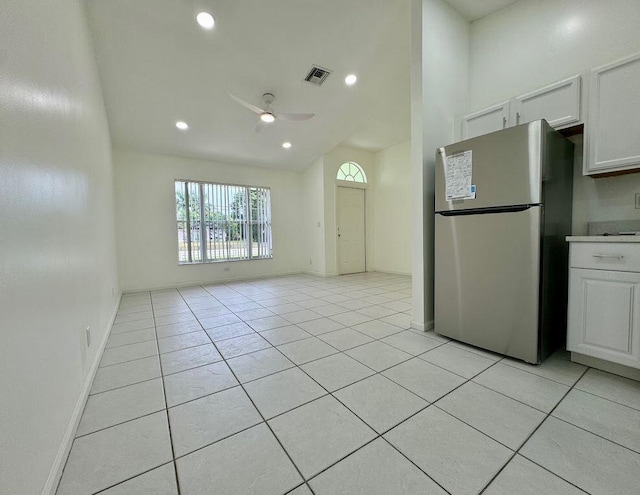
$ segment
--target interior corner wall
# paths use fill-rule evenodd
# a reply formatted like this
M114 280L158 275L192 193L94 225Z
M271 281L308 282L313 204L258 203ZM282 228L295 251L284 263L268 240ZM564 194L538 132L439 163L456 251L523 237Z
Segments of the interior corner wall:
M114 149L117 244L120 280L123 290L130 291L193 285L259 277L274 276L300 272L304 269L303 260L305 242L303 236L303 174L299 173L245 165L223 163L120 149ZM176 179L269 187L271 191L273 259L178 265L178 243L176 221L174 184Z
M412 325L417 328L427 329L433 326L434 232L434 181L436 149L452 142L454 137L454 120L466 108L468 95L469 23L444 0L412 0L412 69L411 80L412 88L411 143L413 192L412 197L412 214L413 237L412 242L413 308Z
M640 15L640 2L633 0L539 0L518 2L493 14L471 23L470 88L469 105L460 115L482 109L494 103L508 99L633 54L640 53L640 31L637 26ZM620 220L640 220L640 209L635 209L635 193L640 191L640 174L595 179L582 175L582 142L578 141L576 148L573 211L573 234L586 235L589 221ZM583 108L586 108L589 79L583 80Z
M375 155L370 152L346 146L340 145L323 156L324 175L324 195L325 221L324 225L325 237L325 275L330 276L338 275L337 248L337 187L336 179L338 170L343 163L350 161L357 163L364 171L367 178L367 187L365 195L366 253L366 270L371 272L374 268L375 251L374 240L375 236L374 213L375 173Z
M324 184L324 158L319 158L310 165L303 173L303 189L304 213L303 218L304 226L303 233L305 241L305 251L303 263L305 272L322 276L326 275L325 231Z
M8 0L3 2L0 18L0 218L3 234L0 238L0 432L0 494L54 493L93 375L119 299L114 240L111 145L99 80L82 0ZM91 328L91 343L88 347L85 328Z
M378 271L411 275L411 191L412 187L411 172L411 141L408 140L375 153L375 186L374 209L375 213L374 224L374 241L375 251L374 270Z

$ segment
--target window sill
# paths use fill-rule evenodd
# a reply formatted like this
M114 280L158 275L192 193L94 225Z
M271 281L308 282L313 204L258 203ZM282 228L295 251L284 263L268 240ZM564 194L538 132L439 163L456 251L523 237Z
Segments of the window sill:
M257 261L268 260L273 259L273 255L271 256L256 258L245 259L223 260L211 260L202 262L198 261L192 262L177 262L178 266L206 265L211 264L231 263L253 261Z

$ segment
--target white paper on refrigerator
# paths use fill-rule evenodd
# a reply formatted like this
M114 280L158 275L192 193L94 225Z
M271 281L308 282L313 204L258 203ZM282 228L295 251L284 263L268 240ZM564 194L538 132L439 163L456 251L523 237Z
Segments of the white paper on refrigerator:
M475 193L472 186L472 151L468 150L454 155L444 157L446 187L445 188L445 195L447 201L458 199L471 199L475 198Z

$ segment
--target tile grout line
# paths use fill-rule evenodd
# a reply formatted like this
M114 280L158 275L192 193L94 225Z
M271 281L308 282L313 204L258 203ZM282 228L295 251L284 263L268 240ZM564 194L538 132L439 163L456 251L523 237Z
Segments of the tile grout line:
M166 391L164 375L162 365L162 361L158 353L158 358L161 376L163 391L163 398L165 406L165 412L169 436L174 473L176 481L177 495L181 495L180 481L178 477L177 466L175 460L175 452L169 415ZM158 344L157 329L155 325L155 316L153 304L153 298L151 298L152 313L154 313L154 331L156 334L156 346L159 352Z
M635 454L640 454L640 450L635 450L631 448L603 436L595 432L589 430L581 426L564 419L557 416L550 415L552 418L572 426L590 434L600 438L608 442L618 446L631 452Z
M82 435L79 435L75 438L81 438L90 434L105 430L110 428L116 426L144 417L163 411L167 411L172 408L180 406L191 402L196 401L205 397L208 397L222 391L222 390L215 392L209 394L177 404L173 406L157 410L140 416L105 427ZM408 389L402 385L383 375L382 376L388 379L394 383L407 391L413 395L415 395L421 399L426 401L429 404L417 412L420 412L430 405L434 405L440 410L465 424L475 430L491 439L504 446L510 450L514 450L508 446L490 436L474 427L474 426L469 424L463 420L459 418L438 406L437 406L436 402L445 396L440 397L437 401L432 403L426 400L412 391ZM338 353L332 354L328 356L324 356L320 358L298 365L292 362L292 366L283 370L280 370L246 382L243 383L250 383L259 379L268 377L286 370L291 369L295 367L300 367L312 362L329 357L342 353L346 354L346 351L339 351ZM385 368L387 369L378 372L361 363L362 364L373 372L373 374L362 378L357 380L356 381L343 386L330 392L329 392L327 388L327 393L332 395L336 392L355 384L365 380L377 374L381 374L391 368ZM544 414L548 414L546 412L538 409L530 405L508 396L476 382L471 382L473 383L487 389L499 394L507 398L515 401L525 406L533 409ZM553 416L555 418L579 428L589 433L591 433L601 438L633 452L636 452L631 449L623 445L603 437L572 423ZM327 394L311 400L297 406L291 409L278 414L268 419L270 420L285 414L298 408L308 404L326 396ZM230 437L236 434L246 430L246 429L241 430L240 431L217 440L214 442L194 450L185 455L196 451L206 447ZM119 388L123 388L148 381L154 380L158 378L163 378L161 377L156 377L142 382L138 382L113 389L95 394L93 395L97 395L111 391L116 390ZM448 342L441 342L440 345L421 354L417 356L412 357L419 357L423 354L425 354L441 346L446 344ZM208 363L203 365L192 368L189 368L185 370L181 370L180 372L185 371L199 367L206 366L214 363ZM457 375L466 380L461 386L472 380L472 378L468 378ZM393 365L390 367L392 368L407 361L404 361ZM382 435L399 425L399 424L387 430L380 435ZM483 370L474 376L474 377L486 371L489 367ZM434 364L434 366L440 367L442 369L451 373L451 371ZM602 399L607 400L608 399L592 394L590 394ZM624 405L625 404L618 404L630 409L634 410L634 409ZM491 365L501 362L501 360L495 362ZM223 389L228 390L236 387L231 387L228 389ZM386 337L382 337L382 338L376 340L384 339ZM563 385L567 386L568 385L557 382ZM212 345L210 344L201 344L204 345ZM180 456L177 458L184 457L185 456ZM213 362L220 362L221 360ZM452 392L456 389L454 389L450 392ZM410 417L409 417L405 419L410 419ZM261 350L266 350L265 348ZM258 352L257 350L253 352ZM250 352L246 354L251 354ZM432 362L428 364L433 364ZM545 378L544 376L540 378ZM272 345L272 347L276 347Z
M545 417L535 430L529 436L515 453L509 460L494 477L493 479L489 481L489 484L482 490L484 491L498 475L511 461L519 452L520 448L522 448L533 435L541 426L548 418L548 417L552 415L552 414L559 405L566 397L569 392L574 388L577 383L584 375L590 368L586 368L578 380L576 380L572 386L571 385L568 391L567 391L556 405L552 410L552 411L548 413L544 413L547 415ZM381 434L378 435L374 440L381 436L385 434L389 431L398 426L412 417L416 414L418 414L426 409L431 405L436 405L436 409L437 408L440 410L442 410L436 403L441 399L461 386L467 383L477 376L485 371L499 362L501 362L501 360L499 360L495 362L490 366L486 368L471 378L461 377L464 378L465 378L465 382L464 382L459 386L453 389L448 393L441 397L437 400L434 402L430 404L428 402L427 406L426 406L415 413L411 416L407 418L397 425L387 430ZM544 378L544 379L548 380L567 386L565 383L559 382L555 380L539 375L535 374L536 373L531 373L526 370L521 369L516 366L512 366L512 368L518 369L521 371L527 372L540 378ZM330 356L324 356L322 357L299 365L295 363L293 363L293 367L297 367L298 368L306 374L309 375L302 368L304 365L309 363L310 362L316 361L320 359L322 359ZM441 345L427 351L426 352L416 356L412 355L411 357L407 359L407 361L413 358L417 357L418 358L424 354L429 352L441 346L446 344L448 342L442 342ZM327 391L329 395L331 395L342 404L344 405L337 397L333 396L333 392L334 393L342 389L351 385L353 385L353 383L350 384L345 386L332 392L329 392ZM589 393L589 394L603 399L618 404L617 402L611 400L604 397L602 397L596 394L590 394L590 393L585 391L585 393ZM371 377L371 376L375 376L375 374L381 374L388 369L387 367L387 369L376 372L374 369L374 374L364 378L362 380L364 380ZM577 427L580 428L580 427L569 422L565 421L560 418L556 418L554 415L553 417L560 420ZM493 391L497 393L501 393L493 390L488 387L485 387L482 385L475 382L472 382L475 384L483 386L483 387ZM282 351L275 346L269 342L271 348L276 348L282 354L283 354ZM436 366L437 366L451 373L453 373L451 371L441 367L433 363L428 363ZM372 340L372 342L376 341L380 341L385 338L387 336ZM311 337L315 337L322 341L322 339L316 335L311 335L311 336L306 338L310 339ZM401 332L409 330L407 329L403 329L399 327L399 331L395 333L399 333ZM210 336L208 336L210 341L211 341L215 348L217 349L216 343L211 340ZM349 349L342 351L338 349L338 353L342 353L346 354L346 351L351 350ZM345 405L349 411L351 411L357 417L361 420L362 420L359 416L349 409L348 406ZM348 455L350 455L356 452L365 446L363 445L350 454ZM490 438L495 441L498 441L494 439L476 429L476 431L478 431L489 438ZM292 460L284 448L284 446L280 445L287 454L291 461L293 462ZM291 490L295 490L298 488L302 486L302 484L301 484L296 487L295 487ZM517 400L510 397L505 395L506 394L500 394L513 400ZM624 406L630 409L635 409L623 404L620 404L620 405ZM163 410L167 411L167 420L168 418L168 406ZM241 386L243 389L244 390L243 384L241 382L240 384L238 379L239 386ZM164 375L162 372L161 377L163 380L163 385L164 383ZM268 426L268 421L263 417L263 422L267 423ZM465 424L468 424L458 418L455 418ZM588 430L581 428L582 429L587 432L592 433L594 433ZM315 382L318 383L313 377L309 377ZM222 359L226 364L226 358L222 357ZM179 349L175 351L169 351L172 352L176 352L184 349ZM325 469L328 469L334 465L337 463L335 463ZM555 473L551 473L555 476L557 476L563 479L563 478L555 474ZM380 320L380 318L376 318L378 319L370 320L371 321ZM291 324L298 327L298 324L294 323ZM402 363L397 363L392 366L392 367L395 366ZM212 442L215 443L222 440L222 439ZM175 453L174 455L174 468L175 466ZM285 414L291 411L287 411L283 413L280 414ZM533 462L537 465L538 464L534 462L527 458L530 462ZM395 348L395 346L390 345L392 344L387 344L388 345ZM261 333L259 332L258 332L252 329L255 333ZM235 378L235 374L232 369L231 371L234 375ZM550 471L545 468L541 466L544 469L550 472L552 471ZM503 363L508 366L510 365L508 363ZM527 404L524 404L528 407L532 407ZM475 429L473 426L469 425L467 426L469 426L474 429ZM620 445L615 442L611 442L617 445ZM628 450L632 450L630 449L629 449L621 445L621 446L627 449ZM160 356L158 353L158 358L160 361ZM319 384L320 386L321 387L326 390L323 386ZM165 396L165 406L166 404L166 394ZM198 346L192 346L188 348L196 347ZM450 415L447 411L443 411L446 413ZM242 295L245 297L249 297L250 299L250 296L246 296ZM398 314L402 314L402 312L398 312ZM423 358L422 360L427 362L429 362L425 360ZM314 475L311 479L318 475ZM306 480L303 484L307 484ZM255 408L255 405L252 400L252 402ZM332 345L325 342L327 344L331 346ZM302 405L295 407L302 407ZM176 481L177 479L177 472L176 474ZM355 310L348 310L351 311L357 311ZM200 397L196 399L193 400L198 400ZM282 328L280 327L276 327L276 329L278 328ZM321 396L324 397L326 397L326 395ZM319 398L315 399L313 400L318 400ZM350 327L344 327L347 328L352 328ZM115 363L118 364L123 364L121 363ZM156 338L156 344L157 342L158 338L157 340ZM368 425L365 421L364 423ZM597 436L599 435L595 434L593 434ZM412 462L410 459L408 460L411 462ZM329 332L324 332L327 333L331 333ZM284 344L279 344L282 345L286 345ZM272 433L274 432L271 429ZM212 296L210 297L214 297L216 296ZM352 329L356 331L358 330ZM171 337L173 336L169 336L167 337ZM293 341L291 342L295 342L297 341ZM384 343L386 344L386 342L382 342ZM203 345L207 345L209 344L205 344ZM365 345L367 344L363 344L361 345ZM153 357L155 356L151 356L149 357ZM241 356L237 356L235 357L239 357ZM139 359L143 359L145 358L141 358ZM208 395L212 395L214 394L210 394ZM452 415L450 416L454 417L456 416L452 416ZM349 357L351 356L346 355ZM402 455L405 457L407 456ZM139 473L138 475L135 476L139 476ZM407 362L406 361L402 361L405 362ZM361 380L357 380L360 381L362 381ZM302 477L303 479L305 478L303 477ZM309 308L304 308L307 309ZM156 331L157 333L157 328ZM269 330L264 330L267 331ZM318 334L321 335L323 334ZM305 339L300 339L303 340ZM355 346L358 347L360 346ZM403 349L398 349L401 350ZM256 352L258 351L253 351ZM251 353L246 353L249 354ZM242 354L245 355L247 354ZM228 358L231 359L233 358ZM189 368L192 369L194 368ZM271 375L266 375L269 376ZM237 381L237 376L236 379ZM353 382L356 383L358 382ZM122 387L117 387L120 388ZM406 387L401 387L404 388ZM579 390L581 389L576 389ZM246 389L245 392L246 394ZM257 406L256 409L257 411ZM274 435L275 437L275 432ZM277 435L276 438L277 440ZM600 437L603 438L605 437ZM607 440L609 439L604 439ZM341 461L336 461L339 462ZM295 462L294 465L295 467Z
M327 392L327 394L333 398L355 416L372 431L375 433L375 437L371 441L367 442L345 456L339 459L311 477L306 481L310 481L337 464L352 455L379 438L381 438L386 441L383 436L387 432L403 423L428 408L431 404L427 401L427 405L411 415L393 427L381 434L360 417L360 416L347 405L342 402L339 398L334 395L335 392L341 389L339 389L333 392L329 392L324 386L307 373L304 369L297 365L296 365L300 370ZM440 484L409 459L401 453L405 457L430 479L448 493ZM374 372L374 374L364 378L360 382L377 374L387 378L379 372ZM314 401L325 397L328 395L324 395L321 397L314 399ZM342 387L345 388L354 384L353 383ZM303 406L299 406L291 410L296 409ZM285 414L292 410L282 413Z
M531 433L527 436L518 449L514 451L513 455L509 459L488 482L478 494L482 495L493 482L513 459L519 454L521 450L529 441L548 419L556 409L573 389L580 379L585 375L589 368L587 367L576 381L563 395L553 408L548 412L544 418ZM546 468L539 466L573 486L583 491L573 483ZM523 455L523 457L533 462ZM538 465L540 464L534 463Z
M576 390L597 398L605 400L614 404L616 404L632 410L635 411L640 412L640 408L633 407L611 399L583 389L577 388L576 389ZM620 375L613 375L618 377L625 378L627 378ZM588 368L591 369L597 369L595 368Z
M298 473L301 478L314 495L315 493L307 483L302 473L282 444L279 438L275 434L266 419L244 387L231 367L214 342L210 339L215 348L223 359L223 361L251 403L254 408L260 416L263 422L269 430L280 446L280 447L285 453L287 457ZM174 455L174 465L176 460ZM177 478L177 471L176 476Z
M506 361L507 357L501 360L503 365L507 366L532 375L557 383L567 386L571 386L569 384L550 378L541 375L513 365ZM588 368L587 366L576 363L573 363L583 367ZM539 364L535 366L540 366L542 363ZM529 362L524 364L530 364ZM582 374L579 376L582 377ZM585 371L587 370L582 370Z
M159 465L143 471L120 481L105 488L103 488L96 492L92 492L91 495L97 495L111 489L115 487L123 484L138 477L160 468L169 464L174 464L173 460L166 462Z
M380 371L376 371L376 370L348 355L346 351L362 346L380 339L375 339L370 342L353 347L344 351L339 350L335 353L308 361L299 365L292 361L275 346L271 345L268 347L257 351L253 351L230 358L227 358L230 360L273 348L279 351L287 359L291 362L292 366L291 367L280 370L243 382L243 384L251 383L256 381L291 369L296 367L300 367L323 359L341 354L345 354L348 358L352 359L373 372L372 374L357 380L356 381L340 387L332 392L328 392L329 394L336 392L367 379L376 374L380 374L405 390L430 404L430 402L392 379L381 374L394 367L407 362L415 358L419 358L420 355L412 357L394 364ZM80 436L86 436L90 434L132 421L141 417L147 416L156 412L160 412L164 410L168 411L170 409L198 400L235 387L236 386L214 392L170 406L166 405L166 407L152 413L148 413L141 416L117 423ZM219 360L185 369L180 371L167 374L166 375L162 374L160 376L137 382L125 385L93 394L94 395L98 395L109 392L146 382L155 380L159 378L161 379L165 376L170 376L179 373L211 365L225 360L220 353L221 358ZM277 414L270 419L283 415L290 411L314 401L319 398L316 398L293 408L282 413ZM202 346L208 346L214 344L215 348L215 342L207 344L202 344L198 346L189 347L192 348ZM425 352L429 352L447 343L443 341L440 345ZM456 374L448 370L437 365L433 365L451 373ZM467 378L459 375L455 375L465 379ZM148 358L140 358L144 360ZM163 353L159 356L165 355ZM171 352L177 352L176 350ZM149 357L155 357L154 355ZM123 362L118 364L124 364ZM306 338L301 340L306 340Z

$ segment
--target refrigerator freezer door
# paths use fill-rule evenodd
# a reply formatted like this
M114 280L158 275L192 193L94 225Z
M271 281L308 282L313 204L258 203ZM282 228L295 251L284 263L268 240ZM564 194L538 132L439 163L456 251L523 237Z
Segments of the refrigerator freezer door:
M435 188L435 211L452 211L527 204L542 204L541 185L543 175L542 164L545 151L543 147L545 133L553 131L544 120L510 128L464 141L439 149L436 155ZM460 163L459 159L465 151L471 151L471 184L475 185L475 199L446 200L446 163Z
M534 363L539 361L538 303L539 299L541 223L542 207L536 206L517 212L444 216L440 214L435 215L435 331L440 334L485 349Z

